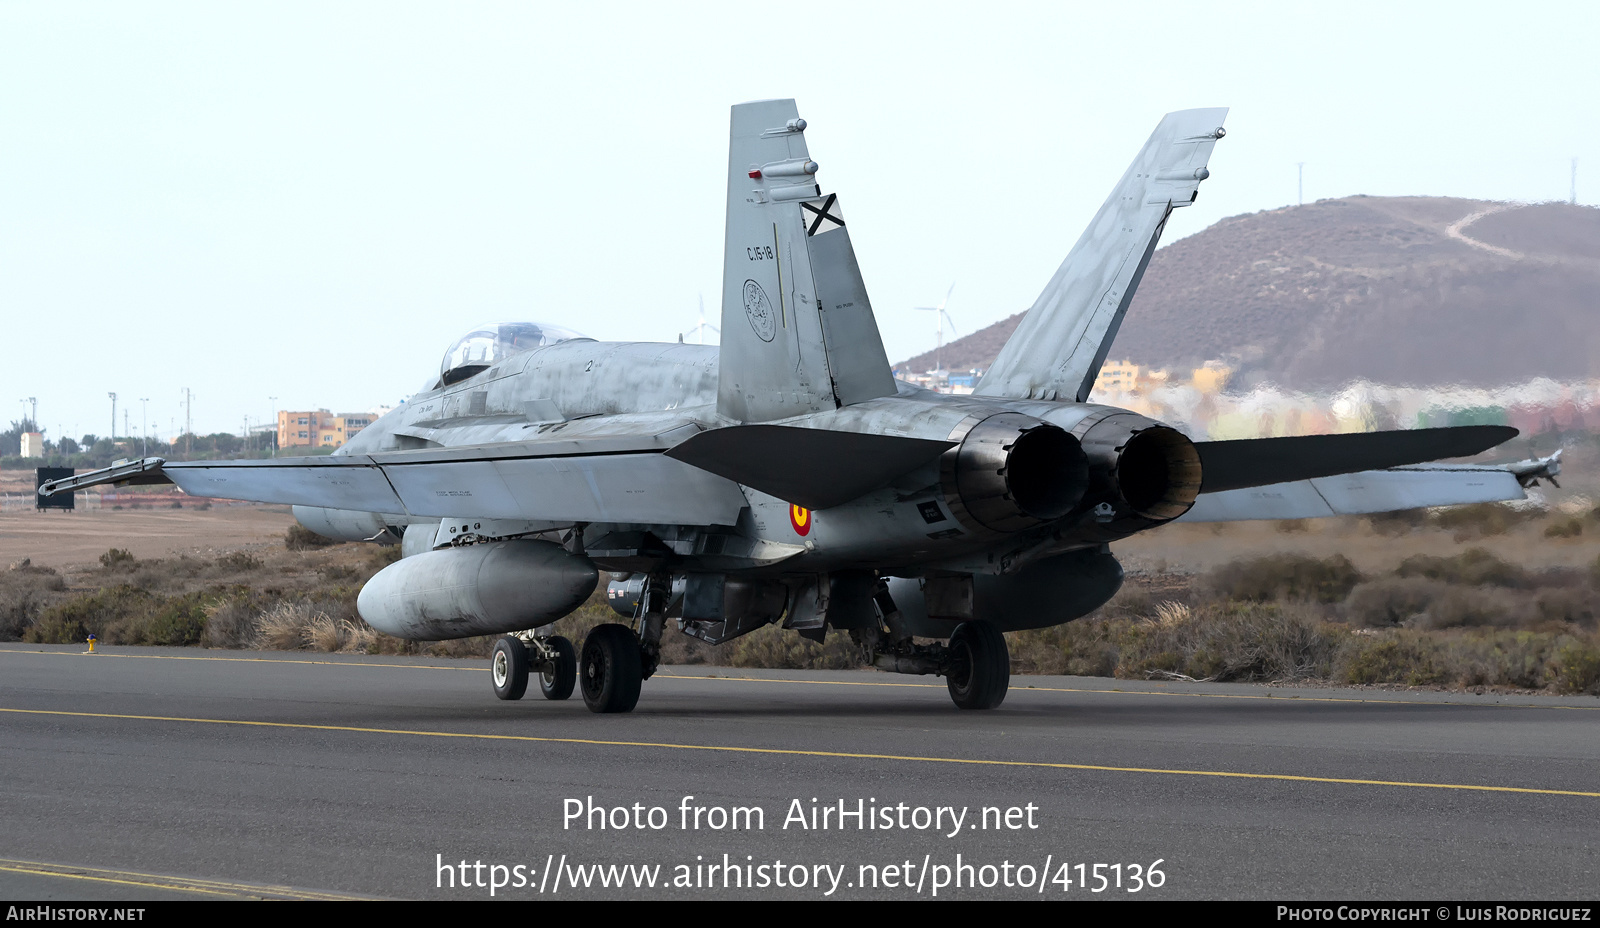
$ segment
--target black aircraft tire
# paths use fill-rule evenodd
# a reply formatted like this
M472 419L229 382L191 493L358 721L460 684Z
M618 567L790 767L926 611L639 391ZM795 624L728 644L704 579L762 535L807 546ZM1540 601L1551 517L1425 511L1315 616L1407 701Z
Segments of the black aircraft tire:
M543 670L540 675L540 689L545 698L551 700L565 700L571 696L577 680L577 659L576 648L570 640L560 636L549 638L546 644L557 653L553 667Z
M1008 647L1002 633L991 623L975 621L964 623L957 627L949 642L952 659L952 670L946 677L948 690L956 706L961 709L983 710L996 708L1002 703L1008 691L1010 672Z
M610 622L593 628L585 640L578 668L578 681L585 703L590 710L597 713L618 713L631 711L638 701L642 682L642 661L640 643L628 627Z
M503 700L517 700L523 697L527 689L529 673L529 661L526 647L518 638L506 636L497 641L491 656L491 679L496 697Z

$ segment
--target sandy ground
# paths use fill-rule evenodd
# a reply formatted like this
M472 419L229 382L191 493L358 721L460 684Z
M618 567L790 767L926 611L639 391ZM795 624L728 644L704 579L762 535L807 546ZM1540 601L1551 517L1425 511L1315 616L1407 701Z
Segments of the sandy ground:
M229 506L204 510L112 510L64 512L17 511L0 513L0 564L9 564L28 557L37 565L61 568L94 563L100 554L113 547L126 549L140 559L171 557L182 553L209 555L259 544L281 544L286 530L294 522L287 506Z

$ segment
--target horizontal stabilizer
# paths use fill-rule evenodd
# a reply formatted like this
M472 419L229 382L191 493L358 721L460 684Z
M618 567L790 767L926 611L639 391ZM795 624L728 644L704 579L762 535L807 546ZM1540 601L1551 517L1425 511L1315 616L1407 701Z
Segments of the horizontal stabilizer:
M1202 442L1195 445L1202 461L1202 494L1213 493L1416 464L1477 454L1517 436L1518 430L1504 426L1463 426L1459 427Z
M1467 465L1421 465L1384 470L1368 471L1204 494L1178 521L1205 522L1318 518L1339 515L1359 515L1442 506L1526 499L1516 468Z
M808 508L821 510L850 501L934 459L952 446L953 442L862 433L767 425L746 425L716 429L696 434L666 452L668 456L783 500Z

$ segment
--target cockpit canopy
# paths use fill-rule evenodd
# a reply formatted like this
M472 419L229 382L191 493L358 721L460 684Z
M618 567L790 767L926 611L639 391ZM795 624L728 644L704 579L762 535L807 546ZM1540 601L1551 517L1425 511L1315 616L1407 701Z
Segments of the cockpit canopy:
M480 325L453 343L444 357L441 367L441 384L447 386L474 376L500 360L515 354L573 339L588 338L568 328L543 323L521 322L503 322Z

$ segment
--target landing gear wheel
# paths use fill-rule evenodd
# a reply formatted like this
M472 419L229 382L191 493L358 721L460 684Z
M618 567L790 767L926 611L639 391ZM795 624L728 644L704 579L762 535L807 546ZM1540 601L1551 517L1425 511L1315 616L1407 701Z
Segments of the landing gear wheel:
M621 624L610 623L597 626L591 630L584 643L578 675L584 701L591 711L599 713L616 713L632 711L639 698L642 680L642 658L640 645L632 630Z
M529 661L526 647L516 637L504 636L495 644L491 659L491 675L495 695L502 700L517 700L523 697L527 688L529 672Z
M948 690L956 706L961 709L994 709L1002 703L1007 693L1010 673L1008 648L1002 633L992 624L985 622L966 622L957 627L949 642L951 668L946 677Z
M565 700L571 696L577 679L577 660L576 649L572 642L564 637L556 636L548 639L545 644L557 654L552 664L540 672L540 690L546 699L555 700Z

